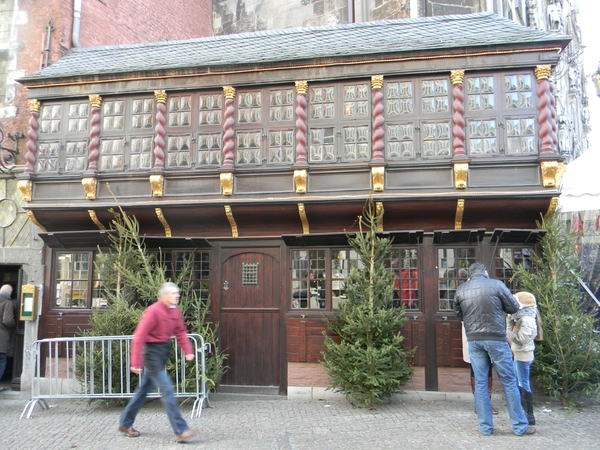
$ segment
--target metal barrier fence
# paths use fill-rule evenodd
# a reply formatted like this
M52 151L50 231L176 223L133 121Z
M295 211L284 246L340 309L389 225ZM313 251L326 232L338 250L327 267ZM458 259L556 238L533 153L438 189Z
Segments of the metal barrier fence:
M46 400L51 399L123 399L133 397L139 376L130 372L130 353L132 336L99 336L92 337L54 338L35 341L32 345L31 354L31 399L24 408L19 420L25 416L29 419L37 403L44 409L50 408ZM195 397L191 415L192 419L200 416L205 401L210 405L205 381L206 353L210 351L210 344L205 344L203 337L198 334L187 334L196 356L193 362L186 362L184 353L177 346L176 338L171 339L176 349L172 354L168 365L174 364L175 373L174 386L175 397ZM158 389L147 395L151 398L161 397ZM192 370L187 366L194 364Z

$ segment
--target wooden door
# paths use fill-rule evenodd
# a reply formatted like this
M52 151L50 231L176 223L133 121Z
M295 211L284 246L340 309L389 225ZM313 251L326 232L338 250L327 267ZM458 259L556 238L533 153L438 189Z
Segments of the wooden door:
M281 287L280 248L223 249L221 261L220 314L221 346L228 355L227 364L229 368L221 382L221 390L232 392L279 393L282 380L281 355L282 351L280 306L281 302Z

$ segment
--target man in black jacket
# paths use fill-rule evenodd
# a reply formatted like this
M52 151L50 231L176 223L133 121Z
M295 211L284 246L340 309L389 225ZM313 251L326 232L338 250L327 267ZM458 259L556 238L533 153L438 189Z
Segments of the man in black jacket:
M469 344L469 355L475 378L475 403L480 429L485 436L493 433L493 419L490 399L488 392L488 375L491 361L503 386L509 415L512 423L513 431L516 435L529 435L535 433L535 428L529 426L527 418L522 408L519 390L511 352L506 335L506 325L504 313L513 314L521 307L516 299L501 281L490 279L486 268L483 264L475 263L469 267L469 279L457 288L455 295L454 308L455 316L464 323L466 337Z

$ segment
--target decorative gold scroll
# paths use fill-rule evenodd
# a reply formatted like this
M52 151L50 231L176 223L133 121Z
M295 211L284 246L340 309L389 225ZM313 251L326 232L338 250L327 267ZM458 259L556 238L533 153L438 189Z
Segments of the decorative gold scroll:
M306 168L301 170L294 170L294 178L295 192L298 194L305 194L307 191L307 172Z
M306 215L305 205L302 203L298 203L298 207L299 215L301 220L303 232L303 234L309 234L309 226L308 219Z
M83 178L81 182L83 187L86 194L86 199L89 200L95 200L97 196L97 179L93 177L85 177L87 178Z
M40 230L42 232L47 232L47 231L37 220L34 215L33 211L29 210L26 211L26 212L28 216L32 223L36 225Z
M297 95L298 94L307 94L308 88L308 82L303 80L301 81L295 81L295 86Z
M171 237L172 235L171 229L168 223L165 218L161 208L155 208L155 212L159 220L163 226L165 230L165 236L167 237Z
M30 202L32 198L32 192L33 184L32 180L28 179L24 180L20 180L17 182L17 186L20 192L21 192L22 198L24 202Z
M233 173L229 172L224 172L220 174L220 179L222 195L229 196L233 195Z
M460 84L464 83L464 76L465 70L451 70L450 75L451 81L453 85Z
M152 197L162 197L164 194L164 176L160 174L156 174L154 175L150 175L149 180L152 192Z
M552 197L547 211L544 216L545 217L546 217L556 212L558 205L559 197Z
M166 103L167 98L167 94L165 90L155 90L154 93L155 98L158 104L159 103Z
M383 75L375 75L371 77L371 88L374 89L380 89L383 87L384 79Z
M373 187L374 192L380 192L384 191L385 177L385 166L377 166L371 168L372 181Z
M464 199L459 199L458 198L457 203L455 218L455 230L459 230L462 229L462 223L463 215L464 211L465 201Z
M454 184L456 189L464 189L467 187L468 171L468 167L469 167L468 163L464 162L465 163L454 163L453 167L454 175Z
M223 89L224 94L225 98L234 99L236 90L233 86L224 86Z
M534 73L537 80L548 79L551 77L552 73L552 69L551 65L539 65L534 69Z
M35 99L30 99L32 100L28 100L28 105L31 112L36 111L34 112L39 112L41 104L40 101L39 101Z
M100 95L89 95L89 100L92 107L99 107L101 106L102 98Z
M376 215L378 216L384 212L383 202L377 202L375 203L376 209ZM377 232L382 232L384 231L383 224L383 216L378 226Z
M542 177L542 183L543 187L556 187L564 174L566 170L566 166L564 164L554 160L547 161L541 161L540 166Z
M233 216L232 210L230 205L224 205L225 213L228 220L230 224L232 232L232 237L234 238L238 238L238 229L237 225Z
M101 231L106 229L102 223L101 223L97 217L96 212L93 210L88 210L89 215L91 219Z

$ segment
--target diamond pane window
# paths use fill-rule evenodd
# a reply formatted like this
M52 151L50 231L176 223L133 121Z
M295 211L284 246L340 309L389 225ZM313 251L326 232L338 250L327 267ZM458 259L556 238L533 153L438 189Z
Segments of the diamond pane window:
M169 98L168 126L191 126L191 96L176 96Z
M370 94L369 96L370 89L368 84L359 84L355 85L344 85L343 89L344 105L343 114L345 118L369 117L369 102Z
M102 140L100 148L100 170L106 170L123 169L123 157L124 139L120 138L115 139L110 139Z
M236 132L236 141L237 145L236 154L237 159L235 163L240 165L247 164L261 164L261 131L254 131L252 132Z
M451 156L450 129L450 122L428 122L422 124L421 129L423 140L423 156L426 157L447 156Z
M68 123L68 133L83 133L88 131L88 129L90 106L88 102L83 103L77 103L69 105Z
M149 98L147 99L134 99L132 103L132 129L146 129L153 128L154 99Z
M532 77L528 74L517 74L513 75L505 75L505 105L507 109L521 109L530 108L533 106Z
M186 135L184 136L170 136L167 140L168 158L167 167L171 168L182 167L190 167L190 152L191 136Z
M293 115L294 93L293 89L284 89L280 90L272 90L270 93L270 120L274 122L289 121L293 120Z
M422 95L422 113L434 113L449 112L449 98L448 81L444 79L436 79L434 80L424 80L422 83L422 87L421 91Z
M260 91L241 93L238 97L238 123L260 123L261 121L262 96Z
M507 153L511 155L520 154L529 154L536 153L535 142L535 131L534 118L524 118L520 119L510 119L506 120L507 148Z
M122 100L109 101L104 102L102 106L103 124L102 129L108 131L120 131L124 130L124 108L125 102Z
M318 120L325 119L332 119L335 115L334 110L335 112L335 91L333 86L327 87L314 87L310 88L310 119Z
M294 164L294 150L293 146L294 138L294 133L292 129L288 130L278 130L269 132L269 163L283 163Z
M40 126L41 133L55 134L60 133L61 125L62 105L44 105L41 109L41 128Z
M471 77L467 78L467 104L469 110L494 110L494 78L491 76L482 76L480 77Z
M198 165L202 166L213 165L220 165L222 138L221 132L216 133L200 133L197 135L198 153Z
M152 156L152 137L141 137L137 138L131 138L130 158L130 169L147 169L151 168Z
M58 157L61 146L60 142L39 142L36 157L36 173L50 173L58 171Z
M387 140L386 151L386 158L390 159L401 158L409 158L414 157L414 146L413 142L414 132L414 123L406 123L404 124L391 124L386 127L386 136Z
M66 142L66 153L65 160L66 164L65 169L68 172L82 172L86 170L88 160L87 156L87 152L88 146L87 141L80 141L76 142Z
M343 157L345 161L368 160L370 159L370 145L369 126L358 126L354 127L343 127L344 145L344 153Z
M222 123L222 94L208 94L199 96L199 125L218 125Z
M490 120L478 120L470 121L468 125L468 146L470 155L485 155L498 154L496 120L492 119Z
M404 82L391 82L386 85L386 95L387 115L405 115L413 113L413 86L411 81Z
M309 154L309 160L312 162L317 162L328 161L332 162L337 160L335 153L334 144L335 133L333 128L314 128L310 130L310 140L309 145L310 149Z

